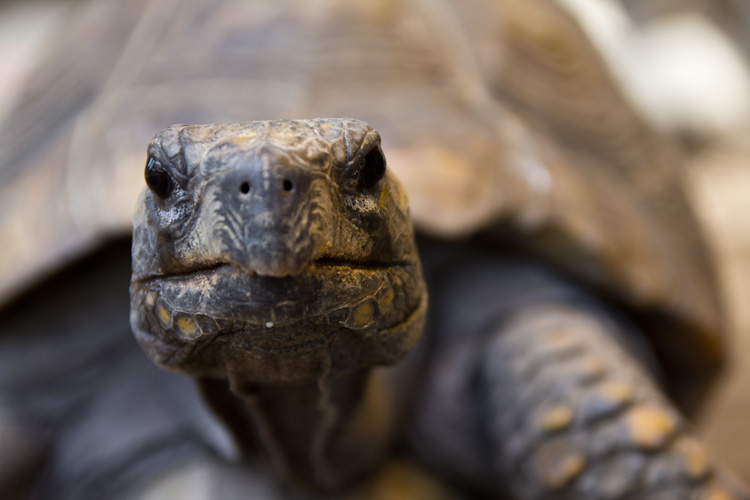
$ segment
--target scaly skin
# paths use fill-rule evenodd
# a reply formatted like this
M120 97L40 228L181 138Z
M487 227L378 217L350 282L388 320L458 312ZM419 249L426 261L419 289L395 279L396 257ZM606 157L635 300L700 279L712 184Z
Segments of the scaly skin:
M357 424L357 418L367 418L367 411L355 411L369 400L362 397L369 367L394 363L412 348L421 334L426 298L406 202L399 183L386 172L378 133L362 121L344 120L280 121L208 126L176 126L158 133L148 148L147 184L134 226L131 322L138 341L153 360L162 367L186 373L215 388L217 378L245 403L233 425L236 435L255 436L277 466L303 484L330 488L351 481L379 461L390 439L380 430Z
M431 307L425 339L426 361L422 376L425 381L413 404L408 439L414 454L446 477L486 498L507 498L518 500L748 499L749 493L712 459L686 420L662 392L653 375L661 370L642 330L612 302L602 302L598 296L534 260L506 254L499 249L476 243L458 244L425 239L419 241L431 296Z
M647 372L617 339L621 334L614 325L584 309L563 305L547 305L529 308L502 327L488 345L480 373L488 410L494 416L490 421L488 434L496 439L497 458L494 467L519 500L593 499L602 500L678 499L709 500L750 499L750 493L716 466L685 420L660 391Z

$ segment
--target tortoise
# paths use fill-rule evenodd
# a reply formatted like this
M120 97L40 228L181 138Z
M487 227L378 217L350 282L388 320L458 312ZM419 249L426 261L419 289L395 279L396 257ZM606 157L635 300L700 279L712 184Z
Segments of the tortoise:
M623 99L588 41L566 13L547 0L463 1L241 1L101 0L85 5L30 81L26 97L2 127L0 185L1 409L0 485L7 498L146 498L184 483L196 498L194 464L211 479L211 499L243 495L344 497L368 481L381 462L395 455L423 465L449 498L746 498L745 488L714 466L676 407L693 412L726 354L721 315L708 255L682 190L679 150L641 121ZM336 217L340 224L306 247L332 287L326 288L283 244L288 221L266 217L263 233L281 246L254 245L263 257L232 254L229 239L254 241L237 218L223 243L200 239L234 204L256 217L250 197L267 209L284 205L258 190L266 183L290 199L326 199L316 217ZM225 287L227 314L213 317L205 307L217 294L159 294L160 272L192 272L197 264L204 284L221 277L266 283L265 308L232 305L246 290ZM189 203L206 184L225 178L227 200L215 189L215 212L201 212ZM336 343L321 340L325 322L305 334L291 326L317 316L337 325ZM135 224L132 316L129 296L132 212L144 184L144 158L147 184ZM230 376L221 363L242 365L260 351L269 353L260 370ZM412 311L410 326L382 343L376 329L408 324L387 312ZM141 344L156 361L193 375L198 380L159 370L142 353L129 330L131 318ZM239 310L261 322L253 337L234 315ZM380 287L367 280L399 266L402 274ZM144 157L144 148L156 131L176 123L235 123L240 125L174 126L156 134ZM266 470L276 470L285 486L266 481ZM202 310L187 307L198 295L204 296ZM311 119L322 116L351 116L357 119ZM371 343L343 331L347 325ZM407 211L419 234L412 238ZM202 221L182 226L182 216ZM317 303L339 306L315 311Z

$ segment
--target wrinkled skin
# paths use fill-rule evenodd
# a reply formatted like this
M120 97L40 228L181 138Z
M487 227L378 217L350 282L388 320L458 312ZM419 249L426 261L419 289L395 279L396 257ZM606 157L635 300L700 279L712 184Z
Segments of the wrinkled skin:
M333 372L398 361L415 343L424 310L425 293L404 194L396 180L386 174L378 134L364 123L352 120L258 122L238 125L170 128L156 136L149 147L149 157L158 162L171 188L164 198L147 189L135 224L132 296L132 322L139 341L158 364L195 375L226 377L228 373L243 373L257 381L304 378L317 375L326 365ZM368 354L363 358L334 356L340 349L356 349Z
M235 432L246 433L245 428L270 422L261 441L282 469L303 483L329 487L349 481L366 467L348 459L335 459L338 438L346 434L350 411L358 406L370 366L396 363L413 348L421 334L426 310L426 295L405 196L398 182L387 172L378 134L365 122L345 120L280 121L208 126L176 126L160 132L148 146L147 185L134 226L131 324L141 345L157 365L191 375L202 381L208 398L216 398L216 380L224 380L233 394L248 401L249 413ZM365 438L369 451L353 451L368 465L379 460L388 441L370 429L367 436L355 438L357 448ZM226 412L226 404L219 402L217 412Z

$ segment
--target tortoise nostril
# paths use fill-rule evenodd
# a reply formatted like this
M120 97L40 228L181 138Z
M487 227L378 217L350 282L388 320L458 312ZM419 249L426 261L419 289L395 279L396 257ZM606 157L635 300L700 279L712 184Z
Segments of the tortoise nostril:
M285 179L283 182L283 189L286 191L292 191L294 187L292 181L288 179Z
M242 183L239 188L241 193L245 194L249 193L250 189L250 183L246 181Z

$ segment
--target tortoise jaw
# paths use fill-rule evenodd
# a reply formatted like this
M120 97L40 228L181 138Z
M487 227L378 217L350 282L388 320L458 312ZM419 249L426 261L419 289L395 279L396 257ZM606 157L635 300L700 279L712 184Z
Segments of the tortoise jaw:
M280 265L276 266L258 266L242 265L235 263L222 263L215 267L222 265L227 265L234 266L250 276L257 276L267 278L272 278L285 279L294 278L304 273L313 272L339 267L362 271L371 270L373 271L385 269L392 267L409 265L405 261L387 262L369 262L331 257L320 257L322 258L312 259L299 265L295 266Z
M220 376L227 364L243 363L232 370L251 371L254 377L307 377L322 364L321 359L342 352L357 352L357 357L334 355L343 365L339 369L393 362L405 353L400 344L404 335L418 338L420 329L414 318L423 316L425 295L418 263L364 263L325 258L312 261L301 273L293 277L267 277L225 262L197 268L190 272L136 280L131 285L132 316L131 323L139 341L155 362L163 366L196 375Z
M177 313L194 317L199 316L211 318L213 322L227 322L242 323L244 328L267 329L269 325L280 326L305 321L321 324L326 323L360 331L392 326L419 302L422 286L419 264L410 262L370 263L328 258L313 261L295 276L266 276L255 270L246 270L233 263L219 262L193 268L187 271L134 278L130 284L134 309L146 309L156 316L162 328L168 329L174 326L173 316Z

